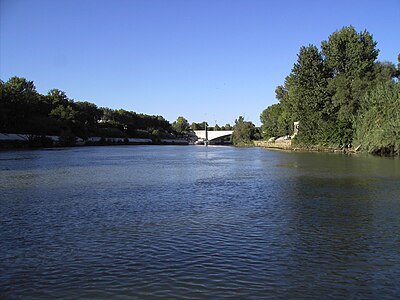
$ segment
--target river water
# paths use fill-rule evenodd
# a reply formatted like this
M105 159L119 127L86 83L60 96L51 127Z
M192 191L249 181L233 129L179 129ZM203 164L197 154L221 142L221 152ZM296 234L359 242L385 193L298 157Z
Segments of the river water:
M0 299L110 299L222 299L397 299L400 295L400 159L318 153L279 152L256 148L184 146L114 146L0 152Z

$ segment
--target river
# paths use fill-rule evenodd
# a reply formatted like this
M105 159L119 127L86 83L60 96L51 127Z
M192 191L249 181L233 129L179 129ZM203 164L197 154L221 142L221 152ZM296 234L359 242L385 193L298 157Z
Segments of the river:
M396 299L400 294L400 159L320 153L282 152L256 148L185 146L114 146L14 151L0 152L0 299L25 299L222 299Z

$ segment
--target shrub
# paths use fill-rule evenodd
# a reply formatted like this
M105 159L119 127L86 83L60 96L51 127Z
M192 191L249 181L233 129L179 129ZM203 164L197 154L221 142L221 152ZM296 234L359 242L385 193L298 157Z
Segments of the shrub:
M357 118L355 124L355 132L354 145L361 144L363 149L369 152L382 155L400 153L400 83L389 81L377 86L370 94L365 97L361 112Z

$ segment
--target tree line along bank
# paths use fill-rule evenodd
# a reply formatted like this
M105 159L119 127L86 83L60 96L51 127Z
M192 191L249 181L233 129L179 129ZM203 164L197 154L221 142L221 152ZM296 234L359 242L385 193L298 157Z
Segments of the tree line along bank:
M398 59L398 65L388 62L377 61L378 52L377 45L368 31L357 32L354 27L349 26L335 32L329 36L328 40L322 41L320 49L313 45L301 47L295 63L290 73L285 79L283 85L276 87L276 97L280 103L271 105L262 112L260 117L262 124L261 130L263 138L267 139L274 136L292 135L294 122L299 121L299 132L293 140L291 144L301 148L316 147L337 148L350 147L357 147L367 152L384 155L400 155L400 85L399 81L400 67L400 53Z
M86 141L86 144L91 144L91 137L100 137L95 144L102 144L115 143L109 141L124 141L128 143L132 138L149 140L153 143L162 143L166 140L172 140L187 139L190 131L204 129L204 122L198 123L193 122L190 126L185 117L179 117L172 124L163 117L136 113L122 109L112 109L104 107L98 107L93 103L85 101L76 101L67 97L66 93L58 89L52 89L45 95L38 93L33 82L24 78L15 76L4 82L0 80L0 133L21 134L31 136L30 141L0 141L0 146L8 147L33 146L38 147L51 146L55 136L60 146L72 146L79 140ZM211 130L232 130L230 123L223 126L216 125L212 127L207 127Z

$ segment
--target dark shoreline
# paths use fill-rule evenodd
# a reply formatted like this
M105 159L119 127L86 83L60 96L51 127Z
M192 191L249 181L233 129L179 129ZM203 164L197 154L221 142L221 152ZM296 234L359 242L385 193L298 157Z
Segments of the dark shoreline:
M57 149L57 148L74 147L87 147L110 146L128 146L151 145L171 145L186 146L190 144L186 141L178 142L174 140L169 141L157 142L137 142L133 143L125 142L90 142L75 144L65 144L65 145L53 143L40 143L28 141L0 141L0 151L19 150L27 149L27 150L52 148Z

